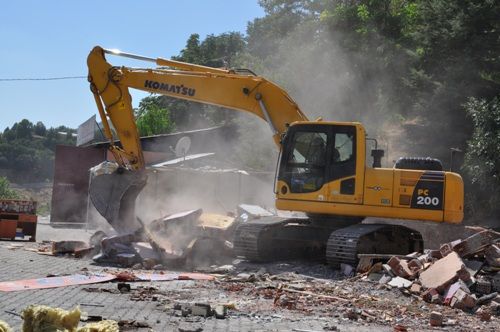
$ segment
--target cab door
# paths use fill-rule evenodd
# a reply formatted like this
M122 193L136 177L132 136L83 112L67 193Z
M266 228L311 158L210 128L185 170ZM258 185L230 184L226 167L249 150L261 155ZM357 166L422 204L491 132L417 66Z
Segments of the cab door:
M328 193L328 184L326 180L328 176L329 168L328 162L331 158L331 133L330 126L321 124L306 124L304 125L295 125L290 128L285 139L284 148L281 158L277 184L277 194L279 199L307 201L326 201Z
M360 160L359 155L364 152L364 145L358 143L360 136L356 125L335 125L331 126L331 159L329 163L327 179L328 185L328 201L340 203L361 204L363 200L362 189L363 191L363 167ZM361 136L363 141L365 136Z

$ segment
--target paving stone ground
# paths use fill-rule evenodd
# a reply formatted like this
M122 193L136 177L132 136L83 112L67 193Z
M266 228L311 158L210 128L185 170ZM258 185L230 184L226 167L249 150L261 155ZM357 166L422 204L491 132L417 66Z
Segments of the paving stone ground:
M69 310L79 305L81 309L91 315L99 315L108 319L121 320L134 320L147 322L152 329L137 329L137 331L178 331L179 325L199 325L206 331L322 331L329 326L337 326L339 331L391 331L390 327L373 325L367 326L358 324L340 323L332 317L285 315L273 311L268 314L231 311L227 319L222 319L195 317L179 317L166 309L169 303L178 300L185 300L205 302L223 302L229 299L227 294L211 281L168 281L166 282L148 282L132 283L133 288L153 286L166 295L160 301L132 301L130 294L119 294L105 292L101 290L116 290L116 283L112 282L97 284L37 290L29 290L13 292L0 292L0 319L8 322L15 331L20 331L23 321L17 314L31 304L42 304ZM0 281L40 278L50 275L59 275L79 273L83 268L92 271L103 271L104 267L94 265L90 259L80 259L48 256L25 250L22 246L14 250L10 247L22 245L30 246L34 244L18 242L0 241ZM46 224L39 224L37 241L52 239L84 239L93 232L64 228L53 228ZM102 291L100 292L89 292L83 289L91 287Z

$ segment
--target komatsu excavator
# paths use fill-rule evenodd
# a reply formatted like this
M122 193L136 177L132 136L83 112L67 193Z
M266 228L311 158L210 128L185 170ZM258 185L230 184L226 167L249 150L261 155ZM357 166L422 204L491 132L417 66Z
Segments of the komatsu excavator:
M443 171L441 163L436 159L401 158L393 168L380 168L383 150L372 149L373 166L368 166L366 158L367 135L362 124L354 122L309 121L294 101L282 88L248 70L214 68L159 58L152 58L95 47L88 55L89 81L112 153L120 167L114 173L103 175L91 185L90 196L98 211L113 225L117 226L126 219L135 218L133 208L138 194L146 183L145 164L134 117L129 88L251 113L261 118L269 125L272 137L280 152L275 187L277 210L303 211L308 218L265 217L241 223L234 233L234 247L237 254L258 261L297 257L306 254L326 257L327 262L333 266L341 263L356 264L359 253L402 254L423 250L422 236L414 230L403 226L376 223L377 220L397 219L443 223L460 223L463 218L463 182L459 174ZM112 66L106 59L106 53L156 63L156 68L136 68ZM114 128L121 146L115 144L111 124ZM360 223L367 218L373 219L371 223Z

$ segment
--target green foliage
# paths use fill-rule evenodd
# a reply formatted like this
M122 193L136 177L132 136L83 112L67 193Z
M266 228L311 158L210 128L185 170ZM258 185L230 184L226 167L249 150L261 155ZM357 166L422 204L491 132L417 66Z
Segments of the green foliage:
M34 125L28 119L24 119L19 122L14 124L11 128L6 128L3 133L0 140L0 169L4 170L11 180L21 183L24 182L38 182L53 178L53 165L55 149L56 145L60 144L75 145L76 140L72 135L76 130L63 126L47 129L41 121Z
M19 199L20 197L19 193L13 189L10 188L10 184L8 180L4 177L0 177L0 199Z
M467 143L467 149L465 157L464 169L471 180L475 190L477 210L481 210L483 214L497 215L500 210L500 95L489 101L472 98L465 105L468 116L472 119L473 125L473 131L472 136Z
M245 48L245 41L243 36L237 32L230 32L217 35L209 35L201 42L198 34L192 34L187 41L185 48L181 51L179 56L171 57L175 60L212 67L230 67L235 64L240 54ZM159 96L155 101L160 108L164 108L168 110L172 122L175 123L176 131L189 130L203 128L218 125L224 121L229 117L225 111L213 106L204 105L199 103L176 99L171 97L163 96Z
M140 136L149 136L170 133L174 129L174 125L170 119L170 113L168 109L160 106L157 97L149 97L144 99L140 102L139 107L136 111L136 124L140 134Z

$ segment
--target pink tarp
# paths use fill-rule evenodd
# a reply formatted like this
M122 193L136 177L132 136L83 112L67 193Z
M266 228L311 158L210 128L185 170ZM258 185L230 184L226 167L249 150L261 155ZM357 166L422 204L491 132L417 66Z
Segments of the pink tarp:
M115 275L104 273L97 273L88 275L78 274L59 277L48 277L44 278L23 280L0 282L0 291L7 292L25 290L41 289L62 287L76 285L80 285L98 283L104 282L116 279Z

